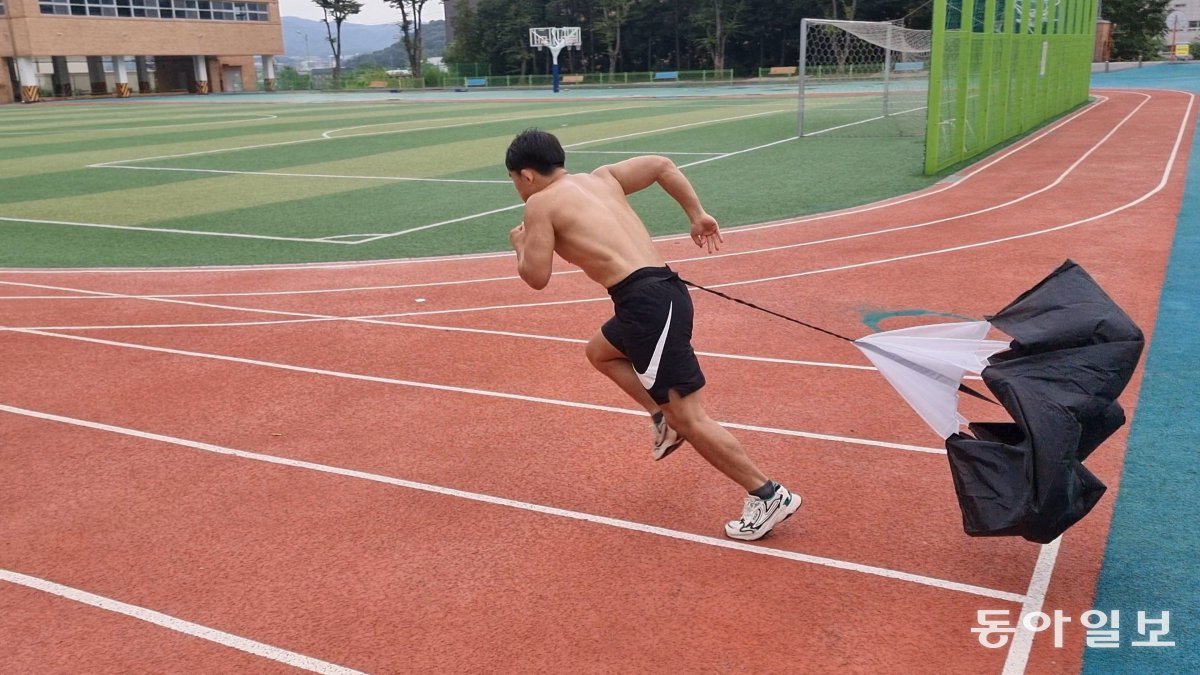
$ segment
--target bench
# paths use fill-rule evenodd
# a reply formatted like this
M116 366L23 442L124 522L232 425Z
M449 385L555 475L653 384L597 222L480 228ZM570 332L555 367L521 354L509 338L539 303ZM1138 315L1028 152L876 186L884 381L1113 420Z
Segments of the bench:
M770 76L795 76L798 72L798 66L779 66L777 67L771 67L767 74Z
M654 81L669 80L678 80L679 76L678 71L663 71L654 73L653 79Z
M476 78L464 78L464 83L466 87L481 86L488 86L487 78L483 77Z
M584 75L577 75L565 75L561 76L560 81L563 84L580 84L584 82Z
M917 61L913 62L908 62L894 63L893 68L894 72L915 71L922 71L925 67L925 62L921 61Z
M389 84L385 81L371 81L368 86L373 89L382 88L387 88Z

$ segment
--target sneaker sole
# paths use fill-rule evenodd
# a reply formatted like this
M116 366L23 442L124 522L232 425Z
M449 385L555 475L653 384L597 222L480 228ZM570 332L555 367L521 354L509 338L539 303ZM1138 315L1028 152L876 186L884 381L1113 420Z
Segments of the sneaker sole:
M775 526L791 517L800 507L803 501L801 496L792 492L793 501L789 505L776 514L776 518L754 533L750 536L736 536L726 531L726 535L733 539L745 541L754 541L760 539L770 532ZM782 512L782 516L778 515Z

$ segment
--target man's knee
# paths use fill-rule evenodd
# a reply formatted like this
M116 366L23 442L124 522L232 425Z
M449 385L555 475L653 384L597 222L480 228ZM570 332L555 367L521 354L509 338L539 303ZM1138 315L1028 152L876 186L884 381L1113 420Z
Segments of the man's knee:
M697 397L680 397L672 390L669 402L662 406L668 424L681 435L686 437L709 422L709 419Z

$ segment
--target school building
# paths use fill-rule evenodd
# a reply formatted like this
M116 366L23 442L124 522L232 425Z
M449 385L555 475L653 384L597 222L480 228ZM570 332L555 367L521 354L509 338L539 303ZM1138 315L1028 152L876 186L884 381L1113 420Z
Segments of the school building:
M125 97L138 93L241 91L257 90L260 71L265 89L272 90L275 82L275 56L284 53L278 0L239 2L216 0L0 0L0 103L33 102L48 97L68 97L92 94Z

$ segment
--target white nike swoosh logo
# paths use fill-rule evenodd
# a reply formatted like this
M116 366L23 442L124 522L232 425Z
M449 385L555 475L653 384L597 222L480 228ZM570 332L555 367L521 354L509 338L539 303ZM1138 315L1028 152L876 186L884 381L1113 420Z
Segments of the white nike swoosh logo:
M652 388L656 380L660 362L670 326L673 310L673 301L669 306L668 314L666 320L663 330L658 340L650 361L647 366L644 372L635 372L644 388L648 390Z

